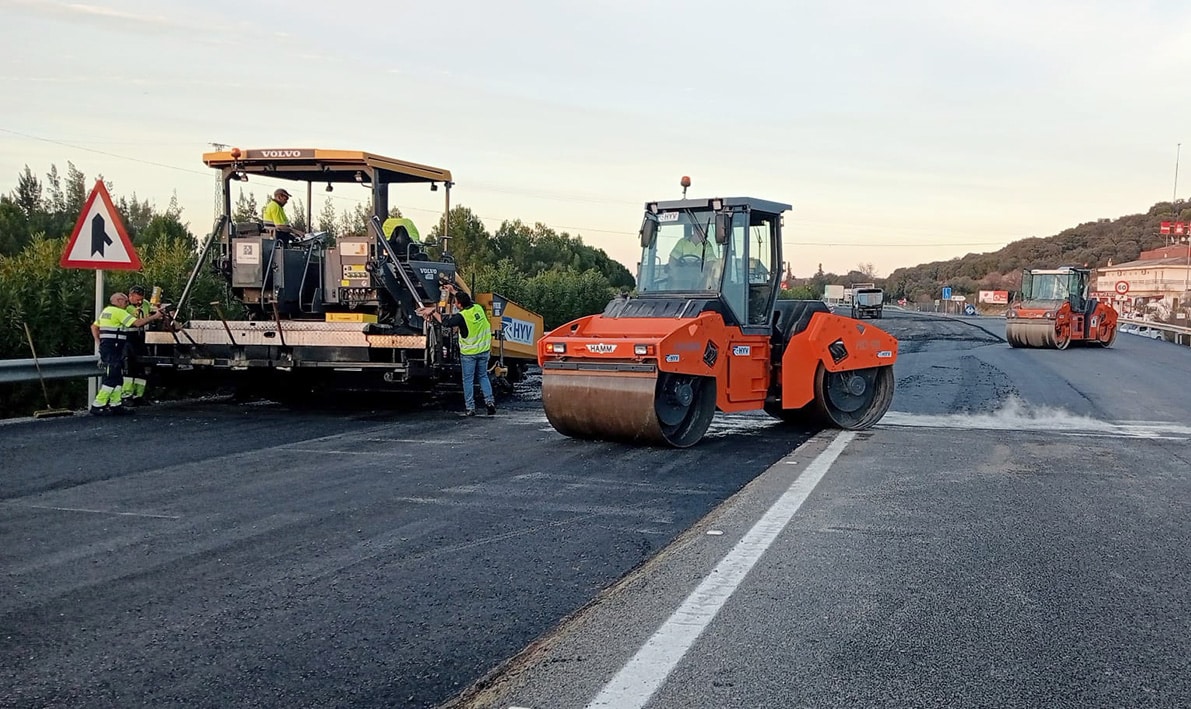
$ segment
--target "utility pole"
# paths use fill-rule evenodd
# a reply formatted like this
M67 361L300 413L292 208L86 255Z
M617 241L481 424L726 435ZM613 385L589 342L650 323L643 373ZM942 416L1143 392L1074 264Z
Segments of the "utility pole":
M1174 174L1174 189L1172 195L1172 210L1173 212L1174 205L1177 200L1177 189L1179 165L1179 161L1181 150L1181 143L1178 143L1176 147L1176 162Z
M1181 150L1181 142L1176 145L1176 162L1174 176L1174 185L1172 197L1172 215L1175 221L1179 221L1181 211L1176 209L1179 162ZM1183 297L1186 298L1187 293L1191 288L1191 235L1187 235L1183 237L1187 247L1187 257L1185 267L1185 271L1184 290Z

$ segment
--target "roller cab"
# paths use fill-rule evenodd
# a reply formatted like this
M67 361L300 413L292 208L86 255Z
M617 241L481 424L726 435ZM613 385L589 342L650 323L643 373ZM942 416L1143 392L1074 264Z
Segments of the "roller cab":
M831 313L821 302L777 301L781 264L781 215L790 205L750 197L647 203L640 233L642 250L637 295L614 298L602 313L577 319L547 334L537 345L543 376L543 404L547 418L556 429L567 436L688 447L702 440L717 410L729 412L763 409L785 420L812 420L846 428L866 428L886 412L894 390L891 368L896 356L896 340L878 329Z

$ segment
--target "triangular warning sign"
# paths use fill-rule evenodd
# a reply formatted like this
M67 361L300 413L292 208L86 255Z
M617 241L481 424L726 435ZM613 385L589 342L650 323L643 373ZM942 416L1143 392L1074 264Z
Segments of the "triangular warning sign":
M59 265L66 268L113 270L140 270L142 265L108 192L102 180L98 180L85 203Z

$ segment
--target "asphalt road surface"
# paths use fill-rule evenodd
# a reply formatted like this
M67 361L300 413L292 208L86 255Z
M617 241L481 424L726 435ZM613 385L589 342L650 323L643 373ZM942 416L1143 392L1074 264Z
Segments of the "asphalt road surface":
M1123 334L1112 349L1020 350L1006 346L1000 320L888 313L881 325L901 339L894 408L875 429L860 434L825 432L798 448L600 599L510 662L454 705L470 707L599 707L669 709L702 707L1191 707L1191 526L1191 349Z
M0 425L0 559L5 591L0 596L0 706L357 706L430 707L450 699L649 558L811 434L778 426L766 415L720 416L704 444L684 451L573 441L552 431L530 386L492 418L464 419L443 408L400 413L297 413L272 405L205 403L151 407L128 419L59 419Z
M0 569L0 706L259 706L526 707L1185 706L1191 704L1191 502L1191 349L1122 334L1112 349L1016 350L1004 345L1001 321L887 313L880 325L901 339L894 408L876 429L855 435L787 429L760 415L718 416L711 437L693 450L676 451L567 440L550 430L530 388L492 419L463 420L440 408L401 413L296 413L278 407L214 402L154 407L130 421L79 418L0 425Z

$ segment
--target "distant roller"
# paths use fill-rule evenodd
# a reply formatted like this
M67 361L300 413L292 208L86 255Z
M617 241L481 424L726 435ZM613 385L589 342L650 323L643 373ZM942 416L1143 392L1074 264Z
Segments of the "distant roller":
M1012 305L1006 312L1006 340L1013 348L1039 348L1065 350L1074 342L1109 347L1115 342L1118 315L1109 302L1089 297L1091 273L1088 269L1066 267L1052 270L1025 270L1022 277L1022 301Z

